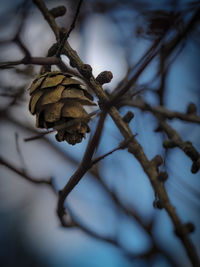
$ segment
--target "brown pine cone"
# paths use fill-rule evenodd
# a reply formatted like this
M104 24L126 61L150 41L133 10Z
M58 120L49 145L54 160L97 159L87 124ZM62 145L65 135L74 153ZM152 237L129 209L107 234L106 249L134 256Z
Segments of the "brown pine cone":
M29 104L29 109L32 114L36 114L36 127L41 128L52 128L57 130L56 139L60 142L66 140L68 143L73 145L81 142L83 137L85 138L86 134L90 129L88 125L89 120L88 114L83 107L83 105L96 105L93 101L93 97L87 90L86 86L78 79L68 74L57 71L47 72L44 74L37 77L30 86L30 94L31 96Z

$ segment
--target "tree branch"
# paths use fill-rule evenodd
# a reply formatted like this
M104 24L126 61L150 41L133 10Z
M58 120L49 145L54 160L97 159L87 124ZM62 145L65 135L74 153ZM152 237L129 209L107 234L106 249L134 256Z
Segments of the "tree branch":
M61 40L60 39L60 36L59 29L55 21L55 19L53 15L51 14L42 0L32 0L35 5L36 5L43 15L45 19L51 28L55 35L57 41Z
M141 99L136 99L136 100L128 98L129 97L125 97L120 100L119 106L129 106L139 108L139 109L144 111L148 111L154 114L162 115L165 119L169 119L171 120L176 118L181 120L189 122L196 123L200 124L200 117L195 114L186 114L179 112L175 111L171 111L162 106L152 106Z
M9 68L13 66L24 64L25 65L31 64L36 65L57 65L61 64L61 59L54 57L32 57L28 58L26 57L22 59L17 61L4 62L0 62L0 69L4 69Z
M51 187L52 183L52 180L38 179L32 177L28 175L23 171L22 171L13 165L12 165L2 157L0 155L0 164L6 167L16 173L22 177L26 180L32 183L37 184L43 184L50 185Z
M69 193L70 193L84 175L89 169L91 165L92 155L93 157L94 152L97 147L100 140L101 135L103 128L104 123L106 116L106 112L102 112L100 115L99 121L94 135L88 145L83 158L80 165L76 171L72 176L66 185L60 192L58 202L57 213L61 221L61 223L65 224L63 219L64 213L64 202Z
M160 120L159 123L160 128L166 133L169 139L169 140L164 141L163 144L164 147L167 148L179 147L193 162L191 169L192 174L193 173L197 173L200 168L200 156L199 152L195 149L191 142L188 141L184 142L176 131L168 124L163 120Z
M75 27L76 21L78 17L80 11L81 5L83 1L81 0L79 0L79 1L75 15L71 25L68 31L64 36L61 41L61 43L56 54L57 57L59 57L62 52L63 48L65 44L65 43L69 37L70 35L70 34Z

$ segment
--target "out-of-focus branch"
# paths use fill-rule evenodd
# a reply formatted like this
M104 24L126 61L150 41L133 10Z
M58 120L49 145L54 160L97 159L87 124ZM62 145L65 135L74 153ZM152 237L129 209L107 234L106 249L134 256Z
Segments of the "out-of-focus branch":
M38 0L33 0L33 3L36 5L43 15L45 19L51 28L55 35L57 41L61 40L60 39L59 28L58 28L54 17L43 2L44 1Z
M200 124L200 117L195 114L190 114L184 113L186 114L176 111L171 111L166 108L162 106L152 106L141 99L131 99L127 97L125 97L120 101L119 106L129 106L139 108L139 109L144 111L148 111L154 114L162 115L164 118L169 119L174 119L176 118L185 121L189 122L196 123Z
M184 142L176 131L167 123L163 120L160 120L159 122L159 126L167 135L169 139L164 141L163 144L164 147L167 148L179 147L193 162L191 169L191 172L194 173L198 172L198 171L200 168L200 155L199 153L192 144L192 143L188 141Z
M135 71L133 75L129 80L123 87L119 89L117 93L112 96L111 103L112 104L116 103L118 99L126 93L135 83L140 75L143 71L155 57L158 53L162 51L165 39L167 32L166 32L164 36L160 38L158 38L152 46L144 56L143 56L141 61L139 65L139 69L135 68L134 69ZM166 52L165 58L169 57L171 53L175 50L182 40L187 37L188 33L192 31L195 25L199 20L200 12L200 8L197 8L196 12L194 14L186 26L182 31L168 42L166 42L165 47L165 54ZM162 100L161 103L162 105Z
M50 179L51 180L41 179L37 179L32 177L28 175L23 171L19 169L13 165L9 162L4 159L4 158L0 156L0 164L6 167L19 175L28 181L33 183L36 184L41 184L52 185L52 180Z
M33 136L26 138L24 138L24 141L27 142L33 141L41 138L48 134L50 134L56 131L57 130L51 130L49 131L43 132Z
M118 101L122 96L126 94L130 88L134 85L141 74L144 70L155 57L158 53L161 47L164 40L164 37L156 40L151 47L145 54L141 59L138 64L134 67L132 76L127 82L127 83L120 88L117 93L114 93L111 98L109 103L108 104L112 105Z
M23 52L24 52L26 60L27 58L28 60L31 56L30 52L25 45L21 40L18 34L17 34L13 41L16 42L22 51Z
M160 79L161 79L159 88L158 88L157 92L159 99L160 105L163 106L164 104L164 97L166 85L166 81L168 72L169 69L166 67L167 59L165 51L165 47L164 44L161 48L159 58L159 69L158 74L160 74Z
M61 41L60 45L56 54L57 57L59 57L62 52L63 48L65 44L65 43L69 37L71 32L72 32L75 27L76 21L78 17L80 11L81 5L83 1L81 0L79 0L79 1L76 11L74 18L70 27L68 31L64 36Z
M61 63L61 59L54 57L32 57L28 58L26 57L22 59L17 61L4 62L0 62L0 69L4 69L9 68L13 66L22 64L26 65L30 64L37 65L59 65Z
M182 41L186 38L188 34L192 32L196 24L197 23L199 22L200 12L200 7L196 8L194 13L192 17L184 29L172 40L167 44L167 50L168 48L167 55L170 56L168 55L174 51L174 50L180 43Z
M172 119L177 118L184 121L196 123L200 123L200 117L195 114L184 114L179 112L167 110L167 109L161 106L157 106L152 107L152 106L144 102L141 97L140 98L135 100L126 98L120 102L122 103L118 104L123 106L126 105L138 108L141 110L145 111L149 111L159 119L160 130L163 130L167 135L169 139L170 140L165 140L163 144L165 148L169 148L178 147L189 157L190 157L193 162L192 168L191 169L192 173L196 173L200 168L200 156L199 152L195 149L191 142L188 141L184 142L176 131L166 122L165 123L165 119Z

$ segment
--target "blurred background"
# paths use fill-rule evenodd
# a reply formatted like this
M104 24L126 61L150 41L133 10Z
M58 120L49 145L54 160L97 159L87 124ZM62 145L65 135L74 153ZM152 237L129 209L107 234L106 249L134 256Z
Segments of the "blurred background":
M155 196L148 179L136 159L125 150L119 150L104 159L87 173L67 198L65 204L70 213L78 223L77 227L62 228L56 213L57 196L49 186L31 183L3 164L0 165L0 266L98 267L161 266L192 266L181 243L174 233L173 226L165 210L153 207ZM170 1L109 0L105 1L83 1L75 27L68 41L84 62L91 65L95 76L106 70L113 71L113 80L103 88L111 93L118 88L121 81L126 82L126 78L134 74L134 67L159 36L170 26L170 32L166 39L176 35L186 26L200 5L200 1L186 1L182 0ZM89 135L79 144L72 146L64 142L58 144L53 133L33 141L25 142L24 139L37 135L38 131L35 126L35 118L28 111L29 94L28 89L35 76L40 72L40 66L26 65L18 65L0 69L0 133L1 157L12 166L24 173L37 179L47 179L52 178L54 187L57 192L63 188L80 163L89 139ZM164 106L170 110L185 113L189 104L194 103L198 108L200 101L199 87L200 51L200 25L199 20L167 59L159 55L147 66L132 90L141 90L141 97L152 106ZM160 169L168 172L168 179L165 184L170 199L183 223L192 222L195 226L195 231L190 235L200 255L200 229L199 225L200 197L200 188L199 173L194 174L190 172L192 161L178 148L165 150L161 144L167 137L161 132L154 132L159 123L153 114L127 105L121 105L119 110L123 117L129 109L135 115L130 124L131 129L149 159L159 154L163 156L164 162ZM0 62L20 60L24 54L13 39L21 26L20 38L33 57L46 56L49 48L55 42L55 38L49 26L35 5L30 1L14 0L1 0L0 11ZM95 156L103 155L119 145L123 138L110 117L107 116L100 144ZM179 134L184 141L190 141L198 151L200 147L199 124L175 119L167 121ZM66 15L55 19L59 26L69 28L75 15L78 1L50 1L44 1L49 9L61 5L67 8ZM91 134L96 129L97 117L90 122ZM63 61L68 65L68 58L62 55ZM162 62L168 66L163 71Z

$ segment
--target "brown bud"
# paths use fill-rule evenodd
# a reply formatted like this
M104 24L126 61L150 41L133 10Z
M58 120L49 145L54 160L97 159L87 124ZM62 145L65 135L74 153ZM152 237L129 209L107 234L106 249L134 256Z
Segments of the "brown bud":
M155 132L161 132L162 130L163 129L159 126L155 128L154 131Z
M65 14L67 10L65 6L59 6L54 8L53 8L50 10L49 11L54 18L65 15Z
M161 156L160 155L156 155L152 160L152 162L151 160L152 164L156 165L156 167L158 167L163 164L163 160Z
M176 228L174 231L175 235L179 237L181 237L183 235L182 226L181 229Z
M77 66L76 61L71 58L70 61L70 66L74 68Z
M162 208L163 210L163 208L160 201L156 199L156 200L153 201L153 207L161 210Z
M160 172L158 176L159 181L164 182L168 179L168 175L167 172Z
M174 232L175 232L175 234L179 237L183 236L183 235L191 233L195 231L195 227L193 223L189 222L183 225L179 228L176 228Z
M172 140L166 140L164 141L163 142L163 147L166 148L174 148L176 146L176 142L175 142Z
M191 169L192 174L193 173L197 173L199 171L200 167L200 157L198 160L193 162Z
M193 223L189 222L184 225L185 229L187 232L187 233L191 233L195 231L195 227Z
M92 67L88 64L83 64L81 68L81 71L80 71L83 76L89 79L92 75Z
M108 71L104 71L102 72L97 76L96 81L100 83L102 85L106 83L108 83L112 80L113 76L112 72Z
M134 113L130 111L128 111L123 118L123 121L127 123L129 123L134 117Z
M194 103L190 103L187 108L187 114L196 114L197 112L197 108L195 104Z
M59 46L58 47L58 43L55 43L49 48L48 53L48 57L51 57L55 55Z

